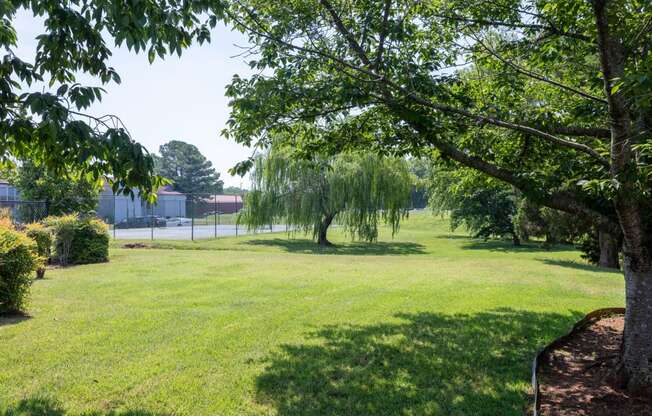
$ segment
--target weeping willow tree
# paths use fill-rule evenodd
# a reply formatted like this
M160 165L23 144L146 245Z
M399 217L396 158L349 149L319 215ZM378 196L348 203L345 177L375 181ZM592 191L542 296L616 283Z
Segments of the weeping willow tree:
M311 160L299 160L282 151L271 151L256 158L252 175L252 188L246 197L244 207L239 220L253 230L280 221L285 221L291 230L309 233L323 246L331 245L327 238L327 231L334 221L354 238L371 242L376 240L378 235L378 224L382 222L391 225L394 234L398 229L400 220L406 216L410 205L411 177L407 164L403 159L383 157L366 153L347 153L328 158L324 157Z

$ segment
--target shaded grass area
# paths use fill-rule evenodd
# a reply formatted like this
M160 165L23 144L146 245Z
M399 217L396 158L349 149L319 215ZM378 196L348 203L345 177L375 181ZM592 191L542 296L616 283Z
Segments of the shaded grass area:
M462 248L468 250L494 251L510 253L553 252L574 252L578 249L570 245L559 244L546 247L536 242L530 242L515 246L510 242L503 240L491 240L473 239L463 236L455 236L460 240L465 241Z
M315 345L284 345L281 351L269 357L267 371L256 380L262 400L273 403L282 415L402 414L483 415L524 414L527 408L519 385L528 375L523 363L531 360L531 353L544 339L554 336L556 328L568 326L583 315L575 312L567 315L552 313L535 313L504 308L476 314L397 313L398 322L364 326L354 325L335 325L323 327L309 335L319 343Z
M0 414L4 416L64 416L68 414L59 402L55 400L47 398L32 398L22 400L14 406L10 407ZM87 412L79 416L167 416L166 414L156 413L140 410L129 410L125 411L117 412L112 411L106 412L101 412L97 411Z
M13 314L8 314L0 315L0 327L7 325L11 325L18 324L26 320L30 319L30 316L28 314L18 313L11 313Z
M396 255L425 254L425 246L414 242L398 241L382 241L373 243L359 242L354 242L324 247L317 245L313 241L305 239L271 238L257 239L248 240L245 244L256 246L276 247L291 253L328 254L359 255Z
M394 240L389 230L382 230L378 245L355 243L334 229L331 238L338 246L323 250L305 238L288 239L284 234L268 234L197 242L165 240L145 249L123 249L120 241L112 242L111 263L49 270L45 280L35 282L29 319L0 318L0 415L83 415L148 416L209 414L230 415L396 415L522 415L527 401L531 360L538 348L565 332L582 314L599 307L623 305L622 275L583 264L578 253L568 248L546 251L535 246L512 252L508 242L483 242L447 232L447 223L424 213L411 216Z

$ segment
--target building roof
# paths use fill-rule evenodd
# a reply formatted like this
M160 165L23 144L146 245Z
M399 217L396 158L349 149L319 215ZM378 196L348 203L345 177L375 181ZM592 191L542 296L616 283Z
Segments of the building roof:
M237 203L241 204L242 202L242 197L239 195L214 195L216 196L211 196L207 198L204 198L203 201L211 203Z
M185 194L175 191L173 189L171 185L166 185L162 187L157 191L157 195L166 195L181 196L185 196Z

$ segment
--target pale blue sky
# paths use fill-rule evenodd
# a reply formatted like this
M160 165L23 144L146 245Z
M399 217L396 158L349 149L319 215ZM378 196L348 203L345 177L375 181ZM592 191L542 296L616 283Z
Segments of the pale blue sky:
M248 178L231 177L226 170L250 155L251 150L219 136L229 115L228 100L224 95L225 87L235 73L245 76L251 73L243 57L233 57L243 51L235 45L242 46L247 44L246 36L219 25L213 32L211 44L193 45L179 58L175 55L162 60L158 59L150 66L146 54L129 53L125 48L113 48L113 54L110 64L117 69L123 83L104 86L107 92L102 102L92 107L90 111L93 115L114 114L120 117L134 138L153 152L157 152L160 145L172 139L184 140L195 145L215 166L227 186L248 186ZM15 24L19 39L17 53L22 59L33 62L36 44L35 37L42 32L42 22L22 11L17 17ZM81 77L80 82L89 85L100 85L99 81Z

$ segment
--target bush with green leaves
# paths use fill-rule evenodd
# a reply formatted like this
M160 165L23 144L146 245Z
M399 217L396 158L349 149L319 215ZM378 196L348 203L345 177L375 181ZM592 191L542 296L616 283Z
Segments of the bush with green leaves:
M25 232L28 237L35 241L38 255L42 258L44 262L50 259L52 243L52 234L49 228L40 223L32 223L26 225ZM37 278L44 278L45 269L44 265L38 268L37 273Z
M102 221L94 218L83 218L78 221L73 238L70 254L70 260L71 264L82 264L108 262L109 246L108 226Z
M72 214L56 217L49 217L44 220L44 224L51 229L54 237L55 258L60 265L97 263L108 261L108 251L109 241L108 228L106 224L100 220L90 217Z
M23 312L27 301L32 281L32 273L43 263L37 252L36 243L24 234L9 227L0 227L0 313L18 313Z
M465 168L455 169L447 169L444 165L431 171L428 185L429 191L429 206L437 213L449 215L452 230L462 227L468 230L475 238L510 237L515 245L520 245L520 238L513 221L516 210L517 196L512 188L492 179L485 177Z

